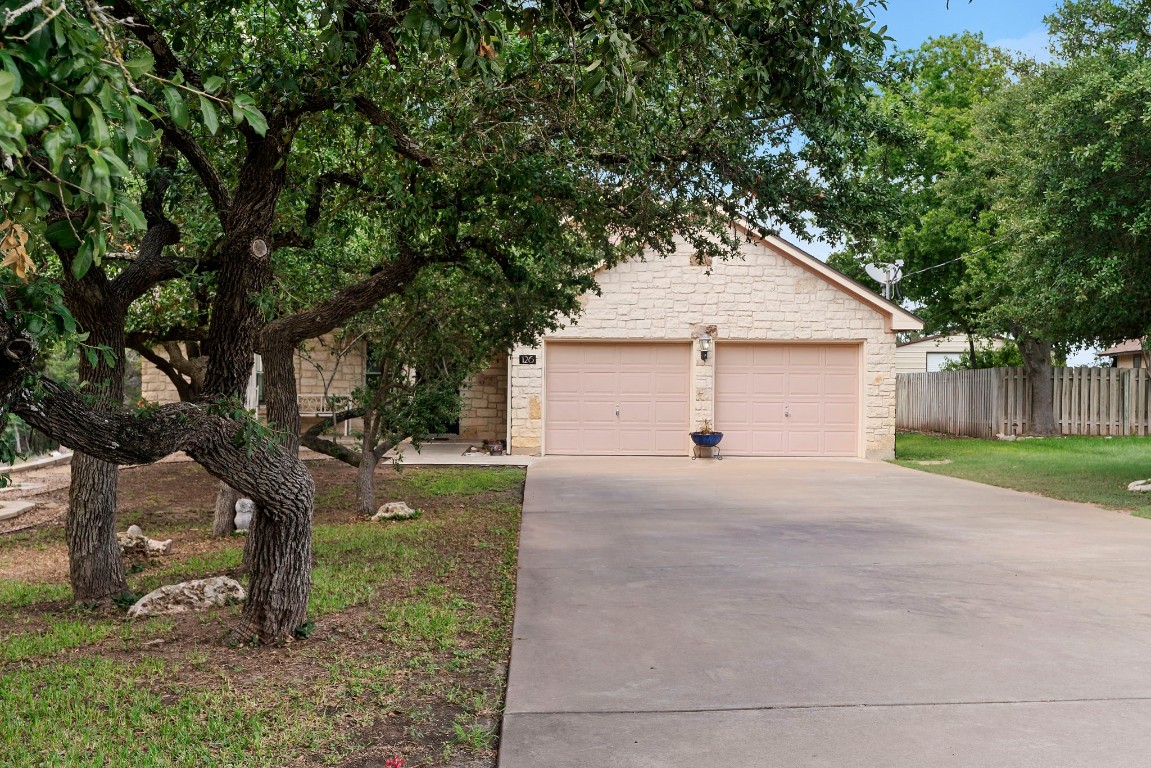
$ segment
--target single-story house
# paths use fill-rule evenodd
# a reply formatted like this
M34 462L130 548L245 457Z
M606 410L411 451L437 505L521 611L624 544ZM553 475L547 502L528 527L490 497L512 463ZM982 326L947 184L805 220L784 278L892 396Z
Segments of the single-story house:
M896 352L896 373L916 373L940 371L945 364L959 360L970 349L968 336L964 335L944 335L938 334L923 337L900 343ZM976 347L985 348L989 345L996 349L1002 347L1004 339L997 337L988 339L976 338Z
M586 295L580 316L536 346L512 349L508 362L508 446L516 454L621 455L689 455L691 446L688 434L707 421L725 434L721 447L725 456L839 456L889 459L894 456L896 332L922 330L922 320L782 239L762 236L735 224L745 241L740 259L704 264L684 240L672 256L626 262L598 275L602 295Z
M1147 351L1143 345L1142 340L1129 340L1098 353L1098 357L1109 357L1112 362L1112 367L1119 368L1143 368L1148 367Z
M732 225L745 240L740 259L706 264L683 239L671 257L628 261L597 275L602 293L581 298L582 313L534 347L518 347L496 359L463 389L459 433L463 438L502 440L515 454L618 455L690 455L690 433L708 422L725 435L721 447L725 456L816 456L893 458L895 443L895 387L898 332L923 330L920 319L779 237L761 237L742 225ZM334 358L335 340L326 337L311 344L296 363L302 415L322 413L324 396L350 392L368 376L363 351ZM161 402L175 398L175 390L159 372L146 365L144 397Z

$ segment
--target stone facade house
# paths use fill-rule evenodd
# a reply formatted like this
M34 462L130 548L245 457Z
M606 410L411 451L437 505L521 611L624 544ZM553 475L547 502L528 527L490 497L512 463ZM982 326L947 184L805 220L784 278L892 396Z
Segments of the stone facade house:
M510 356L507 437L510 451L517 454L690 455L689 433L707 421L724 434L723 456L852 456L890 460L895 448L895 364L897 332L921 330L923 321L780 238L758 236L743 227L736 228L745 238L741 259L702 265L689 245L681 240L674 256L624 263L597 276L603 293L586 297L582 314L536 347L513 349Z
M306 343L295 355L295 372L303 429L341 408L342 401L358 388L363 387L371 374L366 345L363 340L330 333ZM486 369L469 381L462 391L463 406L459 421L459 433L462 438L503 440L506 433L508 356L500 355ZM141 398L159 404L179 402L179 394L173 382L155 366L144 361L141 373ZM245 400L248 407L263 416L261 361L257 355ZM349 433L363 426L360 420L346 421L343 431ZM162 347L153 352L167 359L168 355Z
M345 399L356 389L364 385L368 374L366 343L362 339L330 333L304 344L295 356L294 364L300 410L304 429L332 412L333 408L340 410ZM146 362L142 366L141 385L141 396L144 400L161 404L179 401L179 393L170 378L153 365ZM245 399L247 407L263 416L262 379L262 364L257 354ZM168 360L168 353L162 348L155 348L154 352ZM349 422L346 429L351 430L357 426L356 422Z

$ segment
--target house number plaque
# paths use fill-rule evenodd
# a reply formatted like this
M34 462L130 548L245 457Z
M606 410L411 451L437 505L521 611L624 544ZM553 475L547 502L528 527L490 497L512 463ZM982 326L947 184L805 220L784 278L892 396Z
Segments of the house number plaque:
M524 365L533 365L537 364L537 355L519 355L519 364Z

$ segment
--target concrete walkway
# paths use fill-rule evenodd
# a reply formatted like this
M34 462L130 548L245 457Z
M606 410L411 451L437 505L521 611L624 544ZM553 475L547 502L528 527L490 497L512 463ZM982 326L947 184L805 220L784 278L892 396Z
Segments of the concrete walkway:
M500 768L749 768L864 767L903 768L1121 768L1151 765L1151 521L881 464L858 461L777 460L579 459L546 458L531 466L526 493L513 650Z

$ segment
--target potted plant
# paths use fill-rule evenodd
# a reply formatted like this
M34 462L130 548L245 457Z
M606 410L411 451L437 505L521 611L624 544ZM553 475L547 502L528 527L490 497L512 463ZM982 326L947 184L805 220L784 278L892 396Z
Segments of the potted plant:
M713 430L712 425L710 420L704 420L697 431L690 433L690 437L695 445L702 447L712 448L718 445L722 439L724 433Z

